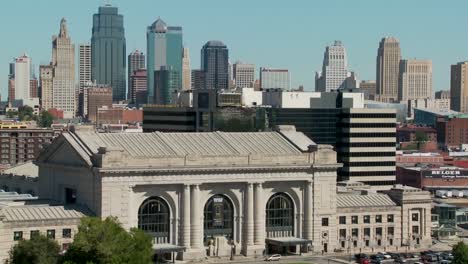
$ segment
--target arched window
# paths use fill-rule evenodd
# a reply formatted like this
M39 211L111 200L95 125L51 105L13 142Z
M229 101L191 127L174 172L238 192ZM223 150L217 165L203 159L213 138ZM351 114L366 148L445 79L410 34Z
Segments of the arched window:
M170 217L169 207L165 201L158 197L151 197L143 202L139 209L138 214L138 228L141 229L154 238L154 243L162 244L160 243L169 243L169 239L170 229L169 225Z
M204 210L204 240L206 241L211 238L217 236L224 236L228 239L231 239L233 236L233 207L231 201L226 197L222 195L214 195L209 199L205 205Z
M283 193L277 193L270 198L267 203L266 210L266 225L267 237L286 237L293 236L294 226L294 212L293 203L290 197Z

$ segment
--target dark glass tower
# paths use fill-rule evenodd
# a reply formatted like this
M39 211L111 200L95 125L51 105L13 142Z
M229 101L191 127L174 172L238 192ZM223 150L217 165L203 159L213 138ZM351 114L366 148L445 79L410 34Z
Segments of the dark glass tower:
M204 73L205 89L227 89L229 81L229 65L228 58L229 58L227 46L223 42L219 41L208 41L203 47L201 51L201 69Z
M98 14L93 14L93 23L91 44L92 56L92 79L97 81L98 84L109 85L113 88L113 101L125 100L126 96L126 44L124 27L123 22L123 16L118 14L118 8L110 5L106 5L99 8Z

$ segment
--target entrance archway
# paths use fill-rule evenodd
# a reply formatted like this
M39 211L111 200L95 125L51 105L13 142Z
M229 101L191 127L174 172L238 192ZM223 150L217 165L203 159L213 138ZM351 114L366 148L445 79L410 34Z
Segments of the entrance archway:
M144 231L153 238L153 242L157 244L170 243L170 213L168 205L164 200L158 197L150 197L142 203L139 209L138 214L138 228Z
M211 197L206 203L204 209L204 241L206 242L210 239L215 237L224 236L227 240L231 240L233 237L233 215L234 215L232 202L226 196L218 194Z

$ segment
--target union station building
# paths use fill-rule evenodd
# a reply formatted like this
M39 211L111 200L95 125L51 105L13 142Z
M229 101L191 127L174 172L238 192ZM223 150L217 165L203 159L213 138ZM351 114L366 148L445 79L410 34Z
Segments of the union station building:
M87 208L95 215L101 217L116 216L125 228L138 227L153 237L153 246L156 254L173 256L179 259L193 260L211 256L229 256L234 255L257 256L274 253L331 253L341 251L365 252L427 247L431 244L430 211L431 203L429 193L418 189L398 186L384 193L361 190L351 183L342 183L337 193L337 170L340 166L336 160L336 152L329 145L318 145L292 127L284 126L273 132L233 133L221 132L199 133L100 133L79 131L64 133L53 141L41 154L36 162L39 168L38 190L40 198L66 205L75 205Z

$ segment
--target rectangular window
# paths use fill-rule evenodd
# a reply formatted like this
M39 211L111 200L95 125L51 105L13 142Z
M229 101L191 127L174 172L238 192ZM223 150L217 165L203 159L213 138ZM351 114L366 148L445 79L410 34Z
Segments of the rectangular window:
M412 229L413 234L419 234L419 226L413 226Z
M55 239L55 230L47 230L47 238L51 239Z
M340 229L339 231L340 239L346 238L346 229Z
M382 236L382 229L383 228L379 227L377 228L376 229L376 235L378 236Z
M364 236L366 236L370 237L370 228L364 228Z
M68 204L75 204L76 202L76 190L74 189L69 188L65 188L65 202Z
M394 215L393 214L389 214L388 216L387 214L387 222L390 223L394 223Z
M15 231L14 234L14 241L18 241L23 239L23 232L21 231Z
M351 218L352 224L358 224L359 220L358 222L358 216L352 216Z
M353 228L352 231L352 237L353 237L357 238L359 234L359 232L358 228Z
M419 221L419 214L417 213L413 213L412 216L412 221Z
M65 238L71 238L71 229L63 229L62 232L62 237Z
M329 226L329 221L328 220L330 219L326 218L322 218L322 226Z
M365 246L368 247L369 247L369 243L370 245L369 240L366 240L365 242Z
M30 238L33 238L39 236L40 233L39 230L33 230L31 231L30 232Z
M394 235L394 227L388 227L387 230L387 234L390 235Z
M346 224L346 216L340 216L339 219L339 224L344 224L342 225Z
M378 223L382 223L382 215L376 215L375 218L375 222Z
M370 216L368 215L366 215L363 217L364 223L369 224L370 222Z

